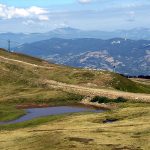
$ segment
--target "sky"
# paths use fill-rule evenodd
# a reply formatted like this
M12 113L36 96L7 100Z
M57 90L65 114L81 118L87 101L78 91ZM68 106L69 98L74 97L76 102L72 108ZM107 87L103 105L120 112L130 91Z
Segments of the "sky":
M150 27L150 0L0 0L0 32L22 32L26 33L37 32L46 32L58 28L62 28L69 27L76 28L84 30L101 30L108 31L124 29L141 28L141 27L148 28Z

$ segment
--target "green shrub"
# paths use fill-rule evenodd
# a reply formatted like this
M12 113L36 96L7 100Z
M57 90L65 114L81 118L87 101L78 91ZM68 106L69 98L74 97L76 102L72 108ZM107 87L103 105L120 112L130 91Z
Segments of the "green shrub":
M109 103L110 101L110 99L106 97L95 96L91 101L92 102L105 103Z
M104 103L108 103L112 102L117 103L122 103L127 101L127 100L121 97L119 97L116 99L110 99L106 97L95 96L91 101L92 102Z
M121 103L128 101L122 97L118 97L119 98L113 100L115 101L113 102L120 103L123 102Z

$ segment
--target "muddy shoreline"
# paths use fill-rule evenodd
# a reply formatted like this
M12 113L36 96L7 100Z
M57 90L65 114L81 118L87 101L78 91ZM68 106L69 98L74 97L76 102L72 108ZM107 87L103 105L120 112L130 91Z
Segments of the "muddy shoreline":
M60 106L64 106L79 107L85 107L93 109L100 109L109 110L117 108L118 107L114 104L106 104L102 103L104 104L95 103L88 101L84 102L86 101L81 101L81 102L73 104L71 104L65 105L67 104L61 105L57 105L41 104L31 104L33 103L29 104L22 104L16 105L16 108L19 109L23 109L38 108L44 108L51 107Z
M108 104L105 103L91 102L91 99L94 97L86 97L79 103L86 106L88 106L93 107L99 109L110 110L118 108L117 104L113 103L115 104L111 104L107 103Z
M37 108L45 108L50 107L65 106L80 107L85 107L89 108L98 109L110 110L115 109L117 108L117 104L111 104L107 103L107 104L105 103L91 102L91 99L94 97L88 96L84 98L79 102L70 104L55 105L43 103L44 104L29 103L20 104L16 105L17 110L18 109L22 109Z
M79 107L95 109L104 109L105 110L106 109L110 109L105 107L103 108L101 105L101 107L94 104L95 103L91 104L86 104L88 103L85 104L81 102L78 103L72 104L65 105L67 104L61 105L56 105L42 104L31 104L33 103L29 104L22 104L16 105L16 108L19 109L23 109L38 108L44 108L51 107L64 106Z

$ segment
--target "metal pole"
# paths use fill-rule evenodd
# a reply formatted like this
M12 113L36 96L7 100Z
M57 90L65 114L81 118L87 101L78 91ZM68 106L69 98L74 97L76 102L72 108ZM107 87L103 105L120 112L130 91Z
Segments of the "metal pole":
M8 40L8 50L10 53L10 42L12 41Z
M114 74L115 72L116 66L114 64Z

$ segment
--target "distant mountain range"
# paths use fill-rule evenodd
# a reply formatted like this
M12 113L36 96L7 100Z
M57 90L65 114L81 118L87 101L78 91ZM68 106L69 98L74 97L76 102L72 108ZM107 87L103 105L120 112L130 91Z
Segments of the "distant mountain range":
M146 40L150 40L150 29L146 28L137 28L129 30L118 30L110 32L97 30L93 31L88 31L76 29L68 27L69 28L60 28L44 33L32 33L28 34L20 33L0 33L0 47L7 48L7 41L4 41L10 39L12 42L12 47L25 43L30 43L38 41L45 40L52 38L62 38L66 39L83 38L92 38L103 39L120 38L138 40L142 40L140 39Z
M15 51L18 52L27 54L38 57L43 58L50 61L54 61L59 64L63 64L71 66L89 68L98 69L102 69L111 70L115 69L115 71L120 73L132 75L150 75L150 41L148 40L131 40L124 38L116 38L105 40L106 39L86 38L70 39L52 38L52 39L35 42L31 43L27 43L19 46L15 48ZM71 31L74 29L70 29Z

